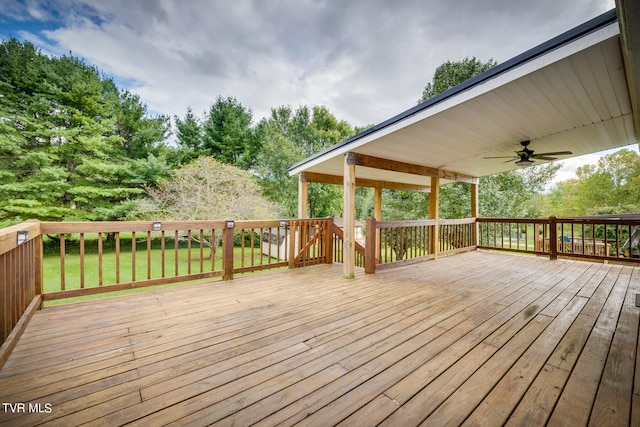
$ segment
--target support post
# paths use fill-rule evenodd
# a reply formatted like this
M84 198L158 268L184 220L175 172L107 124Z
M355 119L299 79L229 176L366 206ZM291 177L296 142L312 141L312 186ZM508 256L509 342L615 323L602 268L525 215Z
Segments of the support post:
M433 231L430 236L429 249L429 254L432 254L436 260L437 259L439 250L439 196L440 190L438 177L431 177L431 192L429 196L429 204L428 215L429 219L435 220Z
M227 219L225 228L223 230L223 280L233 280L233 266L234 244L234 236L235 226L234 221L228 220Z
M375 269L376 263L378 258L376 256L377 248L379 247L377 239L376 226L376 222L377 222L375 217L369 217L366 222L366 229L367 231L365 245L365 274L375 274Z
M325 230L325 243L324 247L325 251L325 263L329 264L333 264L333 227L334 221L333 217L328 217L326 222L327 230Z
M34 247L34 261L35 265L34 278L34 296L42 295L44 291L43 283L44 285L43 250L43 243L41 231L41 222L36 219L32 219L25 221L28 223L37 223L37 235L34 239L33 243ZM42 303L43 299L41 297L38 309L42 309Z
M299 175L298 190L298 218L303 219L308 218L308 183L304 177L302 173Z
M479 224L477 220L479 213L479 184L473 183L471 185L471 217L475 219L473 230L473 240L472 244L476 246L479 245Z
M345 278L353 278L355 275L355 188L355 164L350 164L348 155L345 155L344 164L344 210L343 251L343 273Z
M293 220L289 222L289 237L288 260L288 268L292 269L295 268L295 264L296 248L298 247L296 243L297 233L297 222Z
M557 260L558 241L557 228L557 217L552 216L549 218L550 222L549 245L550 256L550 260Z
M382 186L376 186L374 192L374 217L376 221L382 221ZM381 254L381 248L379 243L381 238L381 230L375 228L375 240L376 244L375 249L375 255L376 263L379 263L380 258ZM367 233L369 233L369 229L367 225Z

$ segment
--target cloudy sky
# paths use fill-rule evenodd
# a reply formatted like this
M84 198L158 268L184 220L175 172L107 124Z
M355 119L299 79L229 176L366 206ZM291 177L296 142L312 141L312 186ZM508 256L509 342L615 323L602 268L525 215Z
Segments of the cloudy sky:
M378 123L415 105L426 83L431 81L435 68L445 61L474 56L483 61L491 59L502 62L613 8L614 0L226 0L1 0L0 5L0 38L14 37L33 42L45 53L60 55L71 52L112 76L120 86L138 93L152 113L183 116L190 105L197 114L203 113L218 96L232 95L253 111L255 121L269 114L271 108L282 105L324 105L335 115L353 125Z

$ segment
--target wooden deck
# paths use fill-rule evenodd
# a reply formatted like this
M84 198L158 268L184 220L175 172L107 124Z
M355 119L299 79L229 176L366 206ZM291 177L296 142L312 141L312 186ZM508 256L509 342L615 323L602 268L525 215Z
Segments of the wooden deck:
M342 265L329 265L262 273L229 281L179 287L47 308L37 313L0 374L0 425L160 425L382 425L386 426L501 425L640 425L640 367L637 356L639 315L635 302L640 289L640 268L482 252L473 252L369 275L359 272L354 280L342 280Z

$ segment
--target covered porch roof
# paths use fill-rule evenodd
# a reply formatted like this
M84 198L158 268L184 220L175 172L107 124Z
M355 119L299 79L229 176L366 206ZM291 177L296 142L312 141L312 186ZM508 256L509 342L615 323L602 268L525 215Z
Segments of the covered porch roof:
M291 175L301 174L301 180L341 184L344 170L344 155L351 152L351 164L358 164L357 185L386 187L428 190L429 180L424 176L438 176L441 183L456 181L474 182L475 178L517 168L514 161L483 158L493 156L509 156L522 149L520 141L531 140L530 148L538 152L570 151L577 156L628 145L640 141L640 30L632 23L640 21L640 9L635 2L618 1L617 8L564 33L468 81L292 166L289 171ZM415 174L415 167L423 168Z

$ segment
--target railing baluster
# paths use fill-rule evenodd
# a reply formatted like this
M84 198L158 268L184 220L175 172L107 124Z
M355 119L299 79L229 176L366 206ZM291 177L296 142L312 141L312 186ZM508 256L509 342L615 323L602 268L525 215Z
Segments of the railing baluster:
M187 274L191 274L192 251L192 230L188 228L187 233Z
M199 270L201 274L204 270L204 230L200 228L199 233Z
M65 234L61 232L60 237L60 276L61 290L66 290L66 285L65 262Z
M165 278L166 274L165 259L165 251L166 247L165 240L165 232L163 229L161 232L161 274L162 278Z
M240 232L241 252L240 257L241 255L241 261L240 263L241 267L245 267L245 230L241 228Z
M147 253L146 251L147 259L147 280L151 280L151 248L152 244L151 239L151 231L147 231Z
M115 271L116 277L116 284L121 282L120 281L120 233L116 231L115 236L115 251L116 267Z
M99 232L98 235L98 286L102 286L103 284L103 239L102 232Z
M175 230L174 235L174 276L178 276L179 274L179 230Z
M136 281L136 235L135 231L132 232L131 243L131 250L132 262L131 281L134 282Z
M80 254L79 252L80 260L80 288L84 288L85 286L85 238L84 233L80 233L80 250L79 248Z

